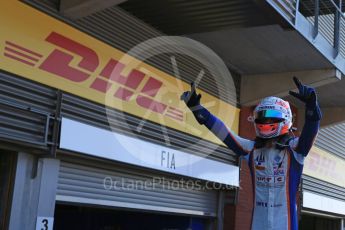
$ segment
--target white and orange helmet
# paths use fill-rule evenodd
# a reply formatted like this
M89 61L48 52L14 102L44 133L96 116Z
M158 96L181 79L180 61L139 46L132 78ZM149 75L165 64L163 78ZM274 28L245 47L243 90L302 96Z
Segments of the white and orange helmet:
M264 138L271 138L280 136L289 132L292 126L292 115L289 103L277 97L267 97L262 100L256 107L254 111L254 124L256 132L257 137Z

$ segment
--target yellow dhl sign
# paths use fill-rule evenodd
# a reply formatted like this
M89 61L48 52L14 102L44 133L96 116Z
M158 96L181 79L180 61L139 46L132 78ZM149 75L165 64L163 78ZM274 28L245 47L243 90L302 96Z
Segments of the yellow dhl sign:
M155 68L68 25L41 12L19 1L3 1L0 10L0 26L1 30L0 39L1 57L0 68L21 76L87 99L166 126L221 144L219 140L204 127L199 125L195 120L192 114L180 100L180 96L183 91L189 90L190 85ZM214 104L208 109L225 122L233 131L238 132L239 109L216 98L200 90L199 92L203 95L202 102L206 104Z
M312 148L305 161L304 166L303 174L325 181L345 188L345 161L339 157L338 157L327 152L314 146Z

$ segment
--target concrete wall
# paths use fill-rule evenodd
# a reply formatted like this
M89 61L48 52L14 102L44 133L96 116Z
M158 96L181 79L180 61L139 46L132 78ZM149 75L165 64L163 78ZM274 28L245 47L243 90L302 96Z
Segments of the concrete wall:
M38 217L50 218L54 218L55 200L57 183L60 161L57 159L42 158L26 153L18 153L17 165L13 193L13 198L10 218L9 229L14 230L24 229L27 230L35 230Z

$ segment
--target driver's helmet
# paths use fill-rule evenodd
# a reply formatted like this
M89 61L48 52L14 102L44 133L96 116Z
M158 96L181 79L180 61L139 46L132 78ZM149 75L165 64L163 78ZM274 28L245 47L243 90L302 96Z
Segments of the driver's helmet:
M292 115L289 103L277 97L266 97L257 105L254 111L254 124L256 132L257 137L264 138L271 138L280 136L286 134L290 131L292 124Z

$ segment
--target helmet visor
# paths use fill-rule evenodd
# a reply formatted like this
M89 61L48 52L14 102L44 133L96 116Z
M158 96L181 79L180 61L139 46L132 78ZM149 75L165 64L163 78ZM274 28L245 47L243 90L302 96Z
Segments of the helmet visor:
M265 120L269 120L268 119L272 121L279 122L285 119L286 116L281 112L276 110L263 110L254 113L255 122L258 123L266 123Z

